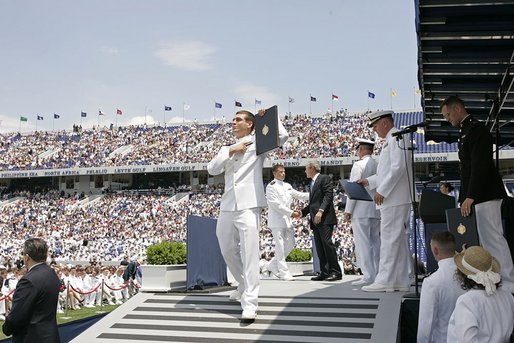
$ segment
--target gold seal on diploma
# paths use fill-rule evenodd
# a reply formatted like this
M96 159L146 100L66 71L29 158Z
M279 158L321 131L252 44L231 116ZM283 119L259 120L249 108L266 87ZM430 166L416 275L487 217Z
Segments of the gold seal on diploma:
M457 232L462 235L466 233L466 228L461 222L457 228Z
M265 137L267 135L269 131L269 127L266 125L264 125L262 129L262 133Z

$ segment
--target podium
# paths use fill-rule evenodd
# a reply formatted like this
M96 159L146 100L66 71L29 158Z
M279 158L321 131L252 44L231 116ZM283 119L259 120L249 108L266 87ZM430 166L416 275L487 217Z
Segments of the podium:
M425 188L422 191L419 204L419 214L425 225L425 236L427 260L427 272L434 272L437 268L437 262L433 256L430 248L429 247L430 237L432 232L441 231L446 231L448 230L446 222L446 210L449 209L455 208L455 198L451 196Z

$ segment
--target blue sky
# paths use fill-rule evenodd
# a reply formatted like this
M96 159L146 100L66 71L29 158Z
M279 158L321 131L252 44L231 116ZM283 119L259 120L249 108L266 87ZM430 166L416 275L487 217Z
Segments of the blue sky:
M290 108L293 113L324 113L332 107L332 93L340 97L333 109L347 108L355 112L370 109L389 109L391 105L390 89L396 90L397 96L393 98L393 109L410 109L419 106L420 97L413 94L417 84L417 51L413 0L318 0L224 0L220 1L204 0L78 0L70 1L44 0L3 0L0 5L0 41L2 48L0 55L0 133L20 129L20 115L29 120L21 123L21 131L40 130L71 129L72 125L81 123L85 127L115 123L119 125L139 124L148 123L178 121L195 119L202 121L220 117L233 118L235 100L240 101L245 109L254 110L256 98L266 107L277 104L281 113L289 111L288 96L296 99ZM368 90L376 94L375 100L368 100ZM172 106L172 111L164 113L164 105ZM215 101L223 105L222 109L214 109ZM44 120L37 122L36 115L44 116ZM53 113L59 114L60 118L53 121ZM87 112L87 118L81 118L80 112ZM117 107L124 112L116 117ZM189 109L183 112L183 104L189 105ZM107 115L98 117L99 109ZM317 98L316 102L310 102L311 95Z

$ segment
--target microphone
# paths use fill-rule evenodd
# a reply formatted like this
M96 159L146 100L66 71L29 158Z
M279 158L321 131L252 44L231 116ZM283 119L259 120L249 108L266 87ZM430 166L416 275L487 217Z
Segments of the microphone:
M423 186L426 188L427 185L431 183L439 183L442 179L442 177L440 176L436 176L434 177L433 177L429 180L425 182L423 182Z
M406 127L402 130L392 133L392 137L398 137L405 134L409 133L416 132L419 127L425 127L426 125L425 121L420 123L414 124Z

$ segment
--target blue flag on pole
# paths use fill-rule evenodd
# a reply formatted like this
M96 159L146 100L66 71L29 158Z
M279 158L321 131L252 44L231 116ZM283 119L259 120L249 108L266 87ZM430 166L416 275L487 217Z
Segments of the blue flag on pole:
M43 120L44 119L43 116L41 116L37 115L37 120Z
M164 106L164 110L167 111L171 111L172 109L172 107L170 106Z
M317 99L315 97L311 96L310 97L310 101L312 102L316 102Z
M54 119L59 119L60 117L60 115L54 113Z
M81 112L81 117L87 117L87 113L85 112Z
M222 104L220 103L215 102L215 108L222 108Z
M368 97L374 99L375 98L375 94L371 92L368 91Z
M261 101L259 100L255 99L255 105L261 105Z

